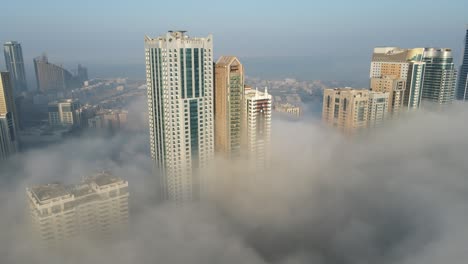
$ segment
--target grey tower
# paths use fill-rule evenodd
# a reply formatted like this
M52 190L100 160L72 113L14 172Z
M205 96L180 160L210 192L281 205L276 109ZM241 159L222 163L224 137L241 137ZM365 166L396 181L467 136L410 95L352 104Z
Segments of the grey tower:
M22 51L21 44L15 41L9 41L4 44L4 53L7 70L10 74L14 89L14 93L17 95L23 92L27 92L27 85L24 64L23 56Z

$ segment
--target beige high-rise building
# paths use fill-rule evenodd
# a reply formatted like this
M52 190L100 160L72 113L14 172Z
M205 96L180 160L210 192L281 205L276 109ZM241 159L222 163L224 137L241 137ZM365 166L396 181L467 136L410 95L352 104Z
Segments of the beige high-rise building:
M238 58L231 56L221 56L217 62L215 68L215 151L227 158L236 158L240 156L241 152L241 136L243 113L244 89L244 69Z
M18 151L18 142L17 131L19 127L17 113L14 98L13 91L13 87L11 82L9 72L0 72L0 160L5 160Z
M71 238L83 235L90 236L108 237L116 232L124 231L128 223L128 182L114 176L107 172L103 172L85 179L81 184L70 186L54 183L55 184L38 185L27 189L27 193L31 215L32 230L39 238L53 244L58 244Z
M346 134L352 134L368 127L374 127L380 125L385 119L388 112L388 104L389 94L387 93L375 92L367 90L360 90L349 88L336 88L334 89L325 89L324 93L322 117L323 121L333 127L335 127Z
M372 128L377 127L382 125L387 117L388 113L389 98L390 94L387 92L379 92L369 91L368 112L368 117L367 119L368 123L368 127Z
M384 76L380 78L371 78L370 83L370 91L389 93L388 112L393 115L398 115L403 106L404 93L406 85L406 81L407 80L392 76Z

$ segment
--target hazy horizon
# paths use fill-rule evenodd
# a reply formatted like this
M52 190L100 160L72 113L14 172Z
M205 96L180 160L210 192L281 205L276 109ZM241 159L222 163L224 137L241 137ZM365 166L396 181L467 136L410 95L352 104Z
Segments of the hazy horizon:
M465 26L468 22L464 10L468 10L468 2L459 0L451 1L442 6L429 4L425 1L395 1L391 3L366 0L356 4L342 0L330 4L325 2L293 1L273 4L265 0L252 2L244 0L228 3L213 1L187 1L183 3L157 3L145 0L134 3L101 1L97 3L88 1L70 3L58 1L29 2L27 9L19 2L9 1L2 5L0 24L7 26L0 27L0 42L15 40L21 42L26 66L31 68L33 58L46 52L54 63L75 67L79 63L88 66L90 76L117 75L125 72L127 67L137 66L141 69L128 69L129 75L138 76L138 70L144 78L144 36L158 36L170 30L185 29L192 36L214 35L214 54L216 58L222 55L235 55L245 60L247 75L257 77L269 76L294 77L301 79L349 80L360 83L366 82L373 47L380 46L421 47L445 47L453 49L455 62L459 66ZM276 64L274 68L266 66L262 62ZM242 14L235 20L236 10ZM34 74L29 73L28 78L34 80ZM3 58L0 64L4 69Z

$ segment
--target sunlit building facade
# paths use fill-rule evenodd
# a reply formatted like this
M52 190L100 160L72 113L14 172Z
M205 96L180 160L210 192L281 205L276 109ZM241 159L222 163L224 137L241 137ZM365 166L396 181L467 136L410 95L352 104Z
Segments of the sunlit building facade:
M323 121L331 127L335 127L340 131L349 135L353 134L369 127L375 127L381 125L387 117L388 111L389 93L383 92L376 92L362 89L342 88L337 88L333 89L325 89L324 92L322 116Z
M238 158L241 154L241 134L243 113L244 91L244 72L243 67L239 60L233 56L221 56L217 62L215 68L215 151L223 156L227 158Z
M214 156L214 140L213 77L213 39L211 35L202 38L190 37L183 31L170 31L166 34L155 38L145 37L145 48L148 106L149 111L150 143L151 154L161 178L160 183L162 198L181 203L200 199L208 185L207 173L204 173Z

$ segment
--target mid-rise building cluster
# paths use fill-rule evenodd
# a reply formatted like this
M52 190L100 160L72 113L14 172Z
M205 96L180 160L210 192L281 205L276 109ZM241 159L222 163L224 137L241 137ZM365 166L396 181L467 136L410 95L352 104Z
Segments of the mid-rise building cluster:
M353 133L364 128L374 127L383 123L385 119L397 117L400 113L421 108L434 110L449 105L456 99L465 100L467 87L466 80L467 70L467 52L465 51L463 63L461 67L458 88L456 84L457 72L451 49L447 48L420 48L406 49L395 47L379 47L374 49L370 69L370 89L353 89L349 88L335 89L326 89L324 92L322 117L324 121L346 133Z

